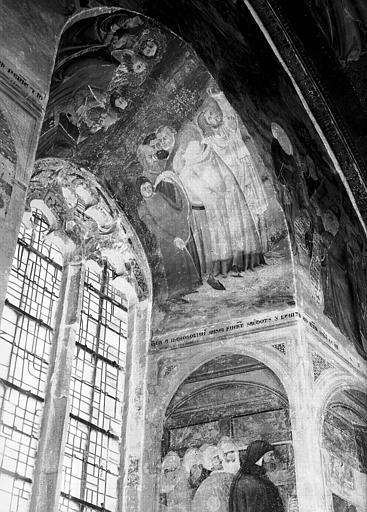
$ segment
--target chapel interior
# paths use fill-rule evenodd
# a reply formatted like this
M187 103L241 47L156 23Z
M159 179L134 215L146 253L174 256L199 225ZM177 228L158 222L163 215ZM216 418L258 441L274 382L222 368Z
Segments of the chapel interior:
M365 0L39 0L0 0L0 364L0 512L230 512L228 497L250 443L260 439L274 446L273 458L263 462L264 471L278 490L284 512L367 512L367 5Z

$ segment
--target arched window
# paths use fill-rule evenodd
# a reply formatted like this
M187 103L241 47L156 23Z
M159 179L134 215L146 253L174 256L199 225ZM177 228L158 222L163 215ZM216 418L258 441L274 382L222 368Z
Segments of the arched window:
M70 392L71 398L71 406L63 464L63 480L60 507L60 512L79 510L81 505L87 505L89 510L116 510L117 495L116 491L119 474L123 392L125 372L127 330L127 301L110 285L114 274L105 264L99 275L92 270L87 270L84 282L81 316L72 373Z
M125 406L126 357L134 345L129 341L128 317L134 319L130 305L147 296L147 289L141 269L135 257L134 232L130 233L112 200L107 197L89 174L58 159L39 166L28 195L28 211L23 221L32 228L21 227L9 283L0 336L1 362L1 414L0 491L3 512L18 512L31 510L88 511L116 511L118 507L118 483L121 479L125 455L122 449L124 426L128 413ZM130 354L130 371L135 367ZM52 178L47 174L54 165Z
M48 230L48 226L40 212L34 212L32 229L27 231L23 224L19 233L17 245L10 274L7 294L0 331L0 351L1 355L0 372L1 379L0 384L1 393L0 412L1 416L0 457L0 493L1 507L4 512L20 512L26 510L30 494L40 432L40 427L44 403L53 329L53 318L59 295L62 270L62 256L55 246L42 240L44 232Z

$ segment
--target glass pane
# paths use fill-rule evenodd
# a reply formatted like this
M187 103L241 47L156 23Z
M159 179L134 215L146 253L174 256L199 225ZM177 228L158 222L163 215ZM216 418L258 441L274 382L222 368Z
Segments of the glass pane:
M117 484L120 460L120 443L122 423L122 409L125 373L125 364L127 325L127 303L108 284L111 277L110 271L106 268L101 276L88 270L83 295L83 302L79 333L73 365L73 371L71 385L71 415L64 459L62 493L59 512L104 510L114 512L117 506Z
M61 276L61 255L56 249L44 243L42 237L48 226L37 212L33 217L33 230L27 231L21 226L10 275L5 307L0 326L0 351L1 355L0 370L0 507L2 512L27 512L29 504L32 479L37 450L44 399L52 336L52 320L58 299ZM57 254L58 262L52 261Z

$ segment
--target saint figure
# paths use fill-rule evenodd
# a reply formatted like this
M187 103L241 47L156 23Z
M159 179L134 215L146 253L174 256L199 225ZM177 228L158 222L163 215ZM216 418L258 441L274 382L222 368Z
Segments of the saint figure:
M226 98L222 91L215 92L209 88L208 91L209 97L204 107L202 112L198 117L198 123L204 135L206 141L228 166L237 180L244 194L249 207L257 225L257 216L262 215L267 208L268 202L264 187L248 149L242 137L239 117Z

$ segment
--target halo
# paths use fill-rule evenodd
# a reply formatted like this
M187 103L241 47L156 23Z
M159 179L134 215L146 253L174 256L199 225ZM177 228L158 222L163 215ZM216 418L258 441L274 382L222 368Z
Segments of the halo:
M144 29L134 49L141 57L146 59L147 61L151 61L155 63L159 62L162 58L165 52L166 48L166 36L157 28ZM148 40L153 40L157 45L157 50L156 54L152 57L147 57L142 54L142 50Z
M293 147L291 142L287 134L283 128L277 123L272 121L271 125L271 129L273 136L279 143L284 152L289 156L293 156Z

